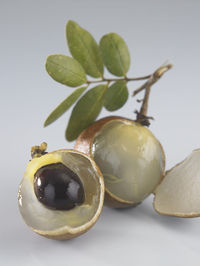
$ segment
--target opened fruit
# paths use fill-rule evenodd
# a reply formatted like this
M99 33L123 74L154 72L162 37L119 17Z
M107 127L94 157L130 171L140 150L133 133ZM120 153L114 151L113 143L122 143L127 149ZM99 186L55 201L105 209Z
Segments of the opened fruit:
M37 233L44 236L55 239L66 239L75 237L87 231L95 223L101 212L104 198L104 183L102 175L94 161L86 155L74 150L60 150L49 153L43 151L44 142L40 147L34 147L32 152L33 158L29 163L19 188L18 197L19 208L22 216L27 224Z
M146 198L149 194L153 192L157 185L161 182L163 175L165 164L165 156L161 145L157 139L153 135L150 130L138 123L121 117L106 117L94 123L88 128L81 133L75 145L75 149L88 154L94 159L104 176L106 191L106 197L105 195L106 204L113 207L126 207L136 205Z

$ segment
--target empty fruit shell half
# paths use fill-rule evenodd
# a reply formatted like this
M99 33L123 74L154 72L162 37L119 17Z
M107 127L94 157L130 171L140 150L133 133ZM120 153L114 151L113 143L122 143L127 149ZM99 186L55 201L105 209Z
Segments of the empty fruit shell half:
M185 160L178 164L170 170L166 172L166 174L162 182L157 188L155 192L154 205L155 210L159 213L164 215L182 217L196 217L200 216L200 150L194 150Z
M67 239L75 237L89 230L96 222L101 212L104 199L104 181L102 175L94 161L86 155L74 150L58 150L35 158L30 161L20 185L18 195L18 202L20 212L27 225L35 232L43 236L54 239Z

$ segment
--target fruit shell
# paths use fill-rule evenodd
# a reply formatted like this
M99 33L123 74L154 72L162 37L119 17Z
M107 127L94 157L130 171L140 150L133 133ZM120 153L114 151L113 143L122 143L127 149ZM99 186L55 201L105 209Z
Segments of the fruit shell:
M156 204L156 192L157 192L156 190L160 188L159 187L158 185L157 187L154 192L155 198L154 196L153 206L155 211L159 214L166 216L176 217L183 218L191 218L200 217L200 212L198 213L196 212L188 214L184 214L179 212L180 213L176 212L178 213L173 213L173 214L168 212L168 213L157 209ZM178 163L170 169L165 172L165 174L164 178L172 171L176 169L178 167L185 163L190 156L195 152L200 152L200 149L197 149L193 150L192 154L188 156L183 160ZM162 180L160 184L161 186L162 184Z
M34 228L27 224L25 220L24 220L27 225L36 233L47 238L53 239L56 240L64 240L73 238L81 235L89 230L97 221L101 213L103 207L105 191L104 180L103 176L101 172L95 162L88 156L84 153L70 149L60 149L62 150L58 150L51 152L47 153L49 154L53 154L61 152L65 152L65 151L82 155L90 161L92 165L95 169L99 177L100 191L100 202L98 206L97 210L95 214L90 221L76 228L72 228L68 227L67 230L62 230L46 231L38 230ZM32 160L38 160L38 158L34 159ZM19 198L19 194L18 192L18 196ZM29 164L31 163L30 161Z
M115 120L127 122L131 122L138 123L134 121L123 117L117 116L110 116L101 119L97 121L92 124L81 133L77 139L75 144L74 149L87 154L87 155L92 156L91 153L92 146L94 139L96 135L105 125L111 121ZM104 201L105 205L115 208L119 208L134 207L138 205L140 203L135 203L121 199L114 195L105 187L105 197ZM160 182L158 185L161 183L163 178L164 178L165 166L165 154L162 146L160 142L158 141L159 144L161 148L163 163L163 168L162 177Z

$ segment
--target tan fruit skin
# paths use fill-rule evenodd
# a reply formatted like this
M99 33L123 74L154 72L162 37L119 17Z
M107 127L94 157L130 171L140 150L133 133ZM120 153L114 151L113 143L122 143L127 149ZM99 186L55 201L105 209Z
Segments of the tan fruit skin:
M83 230L74 234L67 233L59 235L55 235L54 237L54 235L42 234L36 231L37 230L32 230L35 232L40 235L49 239L58 240L68 240L79 236L88 231L92 226L92 224L90 228L89 226L86 230Z
M80 154L89 159L95 167L99 176L100 179L101 193L103 196L100 201L98 211L97 211L95 219L89 222L85 228L78 228L72 232L74 230L71 230L71 232L62 232L59 234L50 234L37 230L33 228L28 225L29 229L30 228L36 233L44 237L55 240L66 240L74 238L79 236L87 232L90 228L94 226L98 219L102 211L104 200L105 190L104 179L102 174L99 168L93 160L84 153L70 149L68 149L66 150L75 153ZM65 149L62 149L51 152L51 153L55 153L57 152L64 151L67 149Z
M87 155L91 156L91 151L93 142L96 135L105 125L111 121L115 120L127 122L132 122L137 123L134 121L123 117L117 116L110 116L101 119L97 121L92 124L80 134L76 141L74 148L74 149L82 152L87 154ZM117 197L114 195L105 187L105 199L104 201L105 205L110 207L117 208L121 208L134 207L138 205L140 203L135 203L128 201L122 199ZM165 166L165 156L164 151L162 146L159 141L159 143L161 148L162 154L163 163L162 180L164 176Z
M177 214L164 213L160 211L157 210L155 206L156 190L157 189L159 185L158 185L155 190L154 193L155 195L153 203L154 210L159 214L166 216L170 216L182 218L191 218L200 217L200 212L199 214L197 213L191 214L193 213L189 214L181 214L175 213ZM184 161L188 158L186 157L185 159L178 163L170 169L166 171L164 176L163 178L165 178L165 176L175 168L183 163L184 163ZM194 150L192 151L199 151L200 153L200 149L196 149ZM161 185L161 183L163 179L162 179L160 183Z

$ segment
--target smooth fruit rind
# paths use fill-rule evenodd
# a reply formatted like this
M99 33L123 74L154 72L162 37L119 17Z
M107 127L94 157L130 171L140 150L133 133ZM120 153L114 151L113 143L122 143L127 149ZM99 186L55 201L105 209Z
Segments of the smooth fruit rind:
M162 169L161 173L160 180L157 185L161 182L162 179L164 174L165 162L165 157L163 149L160 143L153 135L150 131L139 124L131 120L126 119L122 117L116 116L112 116L110 117L106 117L97 121L97 122L93 123L92 125L82 132L77 141L74 148L85 153L93 157L92 150L93 145L95 138L110 122L115 121L120 121L124 123L137 125L139 127L143 130L149 132L156 141L156 143L158 143L161 154L162 160ZM105 189L106 193L105 194L105 204L112 207L121 208L132 206L134 206L140 203L141 202L134 202L129 200L125 200L118 196L113 194L106 186ZM102 172L102 170L100 166L99 164L99 166Z

